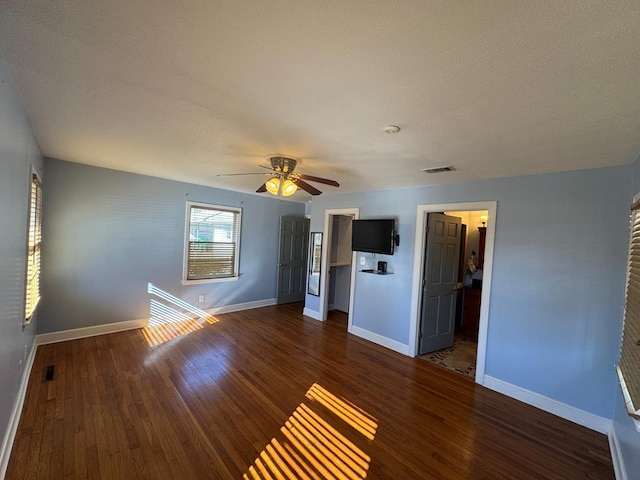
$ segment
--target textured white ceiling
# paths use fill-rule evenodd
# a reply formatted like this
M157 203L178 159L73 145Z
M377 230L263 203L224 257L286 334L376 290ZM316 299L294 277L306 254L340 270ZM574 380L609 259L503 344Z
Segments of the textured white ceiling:
M362 191L587 168L630 163L640 154L640 4L638 0L594 1L355 1L238 1L112 0L106 1L0 0L0 45L10 68L44 156L235 190L253 192L265 179L260 176L216 177L217 173L257 172L265 154L278 152L301 157L301 173L337 179L342 188L316 184L326 195L340 191ZM419 169L451 164L457 171L429 176ZM398 135L385 135L383 128L390 123L403 128ZM303 201L310 196L298 192L293 198Z

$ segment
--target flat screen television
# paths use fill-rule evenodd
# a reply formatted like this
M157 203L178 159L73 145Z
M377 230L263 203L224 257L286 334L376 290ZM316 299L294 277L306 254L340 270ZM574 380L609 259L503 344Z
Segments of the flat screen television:
M395 219L366 219L362 220L352 220L352 250L354 251L393 255L394 251L395 237Z

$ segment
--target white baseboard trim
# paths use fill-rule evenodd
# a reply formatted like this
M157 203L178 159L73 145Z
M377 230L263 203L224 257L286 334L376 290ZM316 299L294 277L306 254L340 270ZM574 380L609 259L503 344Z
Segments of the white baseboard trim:
M106 334L146 327L148 323L148 319L138 319L132 320L67 330L36 335L36 344L41 345L48 344ZM214 315L274 305L277 303L275 298L223 306L205 310L208 313Z
M509 383L491 376L485 374L484 379L484 386L490 389L538 408L580 425L601 433L608 435L612 428L612 421L610 420L550 398L537 393Z
M213 315L240 311L269 306L276 305L277 303L277 298L269 298L269 299L247 302L243 303L233 304L207 309L205 311Z
M132 320L80 328L41 334L37 335L36 340L38 345L42 345L77 339L84 338L123 331L146 327L149 319Z
M0 479L4 479L8 465L12 448L19 423L25 398L31 372L36 354L37 346L36 336L33 342L29 355L26 360L19 388L9 420L6 432L2 442L0 453Z
M303 315L304 315L319 321L322 321L322 318L320 316L320 312L304 307L303 311Z
M409 346L389 338L359 327L352 325L348 331L352 334L402 354L409 355Z
M37 335L37 344L42 345L106 334L146 327L148 323L148 319L138 319L132 320L67 330L41 334ZM205 310L208 313L213 315L275 305L277 300L273 298L263 300L223 306Z
M628 476L627 476L623 458L621 452L619 442L617 436L615 432L615 428L612 428L608 435L609 441L610 451L612 459L612 462L614 469L615 480L628 480Z

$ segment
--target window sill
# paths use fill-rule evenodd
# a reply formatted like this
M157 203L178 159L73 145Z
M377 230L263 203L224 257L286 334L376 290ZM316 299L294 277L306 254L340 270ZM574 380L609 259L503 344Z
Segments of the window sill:
M239 275L234 277L214 278L210 279L190 280L182 280L182 285L191 285L204 284L215 283L230 282L239 280Z
M627 411L634 422L636 431L640 433L640 411L636 411L633 404L622 373L619 366L616 366L616 370L618 375L619 383L622 391L623 397Z

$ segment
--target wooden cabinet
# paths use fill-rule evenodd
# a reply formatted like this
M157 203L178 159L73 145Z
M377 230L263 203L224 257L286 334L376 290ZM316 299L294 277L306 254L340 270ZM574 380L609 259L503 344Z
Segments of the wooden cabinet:
M483 269L484 258L486 238L486 227L478 227L479 235L478 254L477 252L478 259L477 269Z
M481 276L476 280L475 275L471 285L464 288L463 292L461 324L460 332L466 336L474 339L478 338L481 298L482 289L481 287L482 283ZM484 264L485 249L486 239L486 227L478 227L478 232L477 269L482 271Z
M466 287L463 290L463 305L462 326L461 330L463 335L476 339L478 338L479 320L480 314L481 294L482 290L478 288Z

